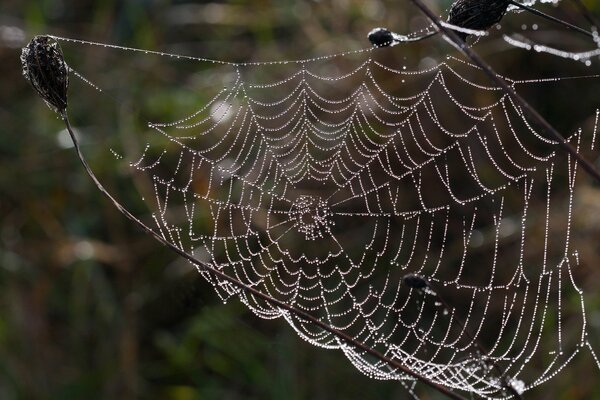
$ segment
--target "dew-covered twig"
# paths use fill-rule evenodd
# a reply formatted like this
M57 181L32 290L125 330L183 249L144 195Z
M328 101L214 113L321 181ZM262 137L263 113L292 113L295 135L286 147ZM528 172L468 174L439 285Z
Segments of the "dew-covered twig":
M450 304L426 278L417 274L411 273L406 275L402 279L403 285L411 289L417 290L423 293L434 296L439 304L443 307L446 313L452 313L456 322L461 330L476 348L479 354L480 358L482 358L481 363L486 364L495 370L498 374L503 389L507 391L517 399L522 400L522 395L511 383L510 377L507 376L505 371L492 359L488 358L483 358L483 355L489 353L485 347L471 332L462 318L453 311L455 309Z
M450 8L446 22L439 20L445 27L453 30L463 40L472 35L482 35L493 26L501 21L508 9L509 5L516 7L589 36L595 38L594 34L579 27L513 0L456 0ZM404 35L393 32L385 28L375 28L368 34L368 38L375 47L389 47L400 43L420 41L432 37L440 32L434 24L434 30L429 29L425 34ZM588 10L582 5L585 10Z
M544 132L552 137L564 151L574 158L583 169L600 184L600 171L589 161L579 154L575 148L547 121L524 99L500 76L470 47L466 44L464 40L451 29L447 28L433 11L420 0L411 0L438 28L441 32L468 57L472 60L472 62L483 70L493 82L499 86L504 92L512 98L526 116L527 116L542 128Z
M533 14L549 20L556 23L560 24L570 29L574 30L592 38L595 38L592 32L586 30L565 21L557 18L533 8L513 0L509 2L516 7L527 11Z
M267 302L280 309L314 325L333 335L340 341L366 353L408 376L436 390L449 398L457 400L466 400L464 397L414 371L408 367L353 338L344 332L329 325L306 312L260 291L221 271L212 265L196 258L192 255L168 241L158 232L151 228L135 216L116 199L104 186L97 177L89 165L82 151L77 137L70 123L67 112L68 69L59 45L47 36L36 36L23 51L22 64L24 74L38 93L62 118L73 142L76 153L86 172L100 192L104 194L120 213L160 243L190 262L199 269L207 272L215 278L225 281L233 285L241 291Z

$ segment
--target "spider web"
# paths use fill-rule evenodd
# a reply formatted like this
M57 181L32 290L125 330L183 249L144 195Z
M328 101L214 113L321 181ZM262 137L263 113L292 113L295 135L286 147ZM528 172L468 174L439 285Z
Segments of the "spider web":
M384 52L369 49L328 57L296 61L236 64L219 62L218 76L225 77L225 85L207 88L208 100L171 121L151 122L142 154L121 160L135 173L150 177L155 198L145 198L161 236L184 251L268 295L299 308L441 385L491 398L508 398L507 383L520 393L537 386L559 373L580 351L590 352L598 364L588 337L584 298L574 276L580 259L572 238L573 205L578 171L575 162L532 126L512 100L489 82L479 69L460 59L450 57L425 69L389 65ZM371 378L402 381L412 391L414 379L288 312L218 279L196 266L223 301L238 298L261 319L284 318L299 336L318 347L342 350L354 366ZM593 132L585 136L581 130L568 139L578 149L596 147L598 112ZM530 86L555 85L573 78L506 80L518 91ZM411 288L402 282L407 273L424 277L430 285L424 289ZM580 298L575 307L563 304L566 296ZM193 59L204 67L211 67L211 60ZM596 84L599 76L577 77ZM566 323L570 325L568 338L562 331Z

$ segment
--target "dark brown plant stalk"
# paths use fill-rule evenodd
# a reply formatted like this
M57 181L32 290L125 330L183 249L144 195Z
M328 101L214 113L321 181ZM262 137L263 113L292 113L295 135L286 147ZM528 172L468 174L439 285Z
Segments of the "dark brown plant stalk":
M536 15L569 28L593 38L594 34L586 30L562 20L513 0L456 0L452 5L449 11L447 23L456 27L476 31L486 31L493 27L495 24L499 23L506 13L509 5L513 5ZM368 33L368 38L374 47L385 47L392 46L401 42L412 42L424 40L439 33L439 31L429 32L423 35L415 37L411 37L405 36L392 32L385 28L377 28ZM470 33L464 32L454 29L455 33L463 40L466 40ZM585 10L587 10L580 0L575 0ZM592 21L589 12L583 14Z
M264 293L215 268L210 264L199 260L182 249L169 242L157 232L140 220L129 211L104 187L87 162L81 150L79 142L71 126L67 113L68 68L57 43L45 36L36 36L23 51L22 64L24 75L44 101L60 114L71 137L78 157L84 168L96 186L123 215L160 243L198 267L210 273L213 277L230 283L247 294L263 300L280 309L288 312L298 318L308 322L328 332L355 349L362 351L443 394L449 398L456 400L466 400L464 397L414 371L397 361L385 355L324 322L308 313Z
M515 6L522 9L541 17L547 19L551 21L565 26L570 29L572 29L589 37L594 38L594 36L592 32L586 30L579 27L540 11L533 8L520 3L514 0L511 0L510 3Z
M499 75L470 47L465 42L455 31L445 26L435 13L424 4L422 0L411 0L432 22L443 34L447 37L476 65L482 69L484 73L508 95L521 109L524 114L541 127L543 131L553 139L557 141L558 145L568 154L573 157L582 169L600 183L600 171L589 161L579 154L575 148L547 121L524 99Z
M461 330L476 348L481 358L481 362L490 366L498 373L502 385L502 389L509 393L517 399L522 400L522 396L511 384L510 379L502 368L493 360L485 358L482 356L489 353L480 341L473 335L459 315L454 314L454 319L458 324ZM448 313L451 313L454 309L436 289L430 284L426 278L417 274L411 273L404 276L402 279L403 284L410 289L414 289L422 293L428 293L434 296L441 304Z

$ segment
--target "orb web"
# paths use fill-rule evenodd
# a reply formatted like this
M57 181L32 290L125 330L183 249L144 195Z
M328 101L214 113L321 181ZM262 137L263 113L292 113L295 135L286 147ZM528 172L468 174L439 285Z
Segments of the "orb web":
M479 69L454 56L424 69L388 64L383 52L371 49L329 57L268 63L219 63L219 74L227 74L227 83L199 107L181 112L177 120L149 122L144 150L137 156L122 159L133 172L151 178L155 198L148 199L155 227L165 239L202 261L275 298L304 311L439 384L489 398L507 398L506 384L521 393L537 386L559 373L581 351L596 357L589 342L584 297L574 277L579 257L572 235L573 208L577 176L576 163L532 125L508 96L489 82ZM414 379L296 316L214 277L197 265L199 271L224 301L237 298L262 319L283 318L302 338L318 347L341 350L355 367L372 378L403 381L410 388ZM577 131L568 140L579 149L594 150L598 119L592 132ZM571 78L507 80L518 91L525 87L557 84ZM411 288L402 283L408 273L426 278L426 289ZM567 293L580 299L576 306L563 304ZM193 59L207 69L211 60ZM562 334L565 323L570 323L569 338ZM597 85L598 75L583 78Z

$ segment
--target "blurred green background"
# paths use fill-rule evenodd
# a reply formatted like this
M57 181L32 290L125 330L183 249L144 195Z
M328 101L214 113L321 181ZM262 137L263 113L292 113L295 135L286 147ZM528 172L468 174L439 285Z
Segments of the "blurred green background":
M360 374L341 353L318 349L306 344L282 321L260 321L235 300L222 305L208 284L194 272L172 273L176 257L131 225L103 198L89 180L65 140L62 124L35 94L20 74L19 50L35 35L43 33L235 61L295 59L366 47L365 33L375 26L388 26L403 33L424 27L426 23L409 1L343 0L304 1L276 0L194 2L158 0L116 1L58 1L4 0L0 6L0 349L0 399L402 399L408 396L398 383L373 381ZM592 334L600 329L600 221L600 192L589 180L582 179L579 206L584 216L575 226L577 247L588 250L582 264ZM578 357L561 375L528 394L524 398L600 399L600 373L589 357ZM577 95L586 112L569 96L531 99L565 131L593 124L589 108L598 106L599 87ZM537 63L527 52L503 54L505 46L499 41L481 51L488 60L500 55L503 69L518 75L525 64L543 73L567 65L561 60L547 56ZM409 58L439 57L453 49L439 39L412 49ZM548 11L583 25L585 21L566 0L560 8L544 7ZM519 30L535 17L512 14L502 29ZM116 80L127 78L129 61L116 59L110 66ZM580 39L557 33L552 39L576 50L585 48ZM417 390L426 399L442 398L424 387ZM597 16L600 12L600 1L585 1ZM168 98L190 96L174 86ZM441 13L450 2L430 2ZM108 115L126 125L128 114ZM109 177L114 167L110 164L98 166ZM573 74L582 74L583 67L573 62ZM124 86L133 93L147 89ZM180 82L193 71L181 71Z

